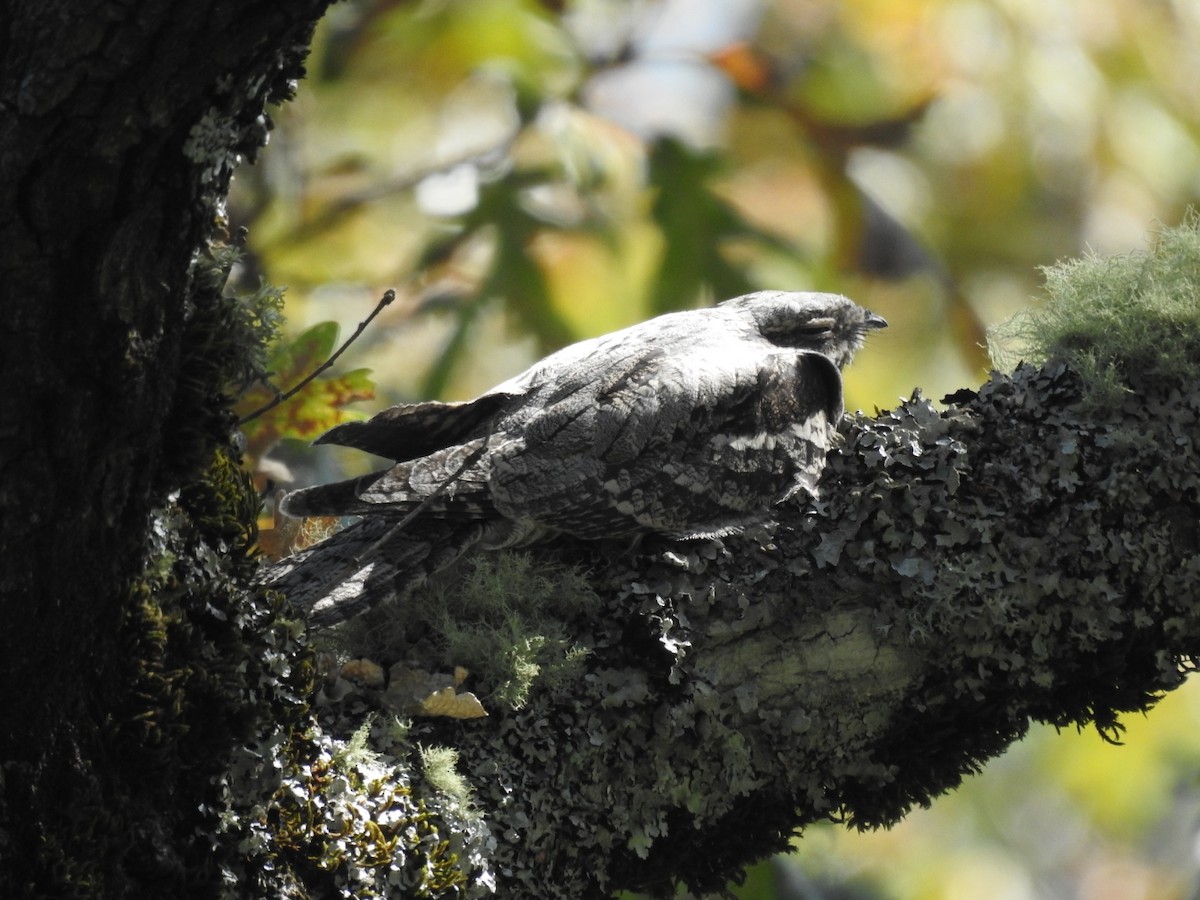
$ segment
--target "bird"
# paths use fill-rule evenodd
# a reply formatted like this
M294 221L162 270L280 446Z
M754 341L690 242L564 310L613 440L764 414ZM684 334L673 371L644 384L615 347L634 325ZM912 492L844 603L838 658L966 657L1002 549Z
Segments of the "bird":
M710 307L669 313L612 333L569 345L469 402L430 401L396 405L367 420L340 424L315 442L352 447L394 462L368 475L294 491L283 498L279 510L288 517L360 516L359 522L273 566L262 581L287 595L317 627L353 618L387 597L402 595L467 552L530 545L562 533L586 540L638 540L652 533L673 541L725 537L770 520L775 507L800 493L812 496L844 410L841 372L872 330L886 327L886 320L839 294L760 290Z

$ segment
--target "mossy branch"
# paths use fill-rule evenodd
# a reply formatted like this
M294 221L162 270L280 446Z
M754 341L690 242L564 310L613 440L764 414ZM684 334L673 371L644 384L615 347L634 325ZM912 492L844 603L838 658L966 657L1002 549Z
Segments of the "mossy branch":
M865 828L897 821L913 804L927 804L1022 735L1032 721L1095 727L1109 740L1120 737L1120 713L1148 709L1162 693L1180 684L1200 649L1200 305L1193 272L1200 242L1193 219L1140 258L1070 264L1052 273L1050 313L1063 327L1036 326L1049 360L952 396L941 412L918 395L891 412L846 421L842 448L830 457L818 503L784 509L773 533L689 546L647 543L633 557L617 548L566 542L531 553L533 568L486 563L492 602L515 613L504 620L522 642L537 632L587 650L567 681L530 685L518 704L493 701L484 720L416 719L403 741L452 747L495 846L484 853L509 897L600 897L619 887L667 894L680 879L699 889L719 888L748 862L781 848L806 823L833 817ZM496 699L507 676L488 645L455 642L428 609L426 597L410 597L389 612L398 627L394 642L371 650L431 669L459 664L480 673L465 687ZM531 578L563 568L589 572L588 602L565 601L529 603ZM323 709L334 733L349 731L380 694L357 688Z
M1192 209L1181 226L1160 229L1151 252L1112 257L1091 256L1046 268L1047 300L1025 311L989 334L990 352L999 365L1011 368L1019 359L1063 359L1083 380L1085 401L1099 410L1121 401L1121 395L1133 389L1126 376L1134 373L1183 384L1195 379L1197 364L1195 352L1196 335L1200 330L1200 242L1197 238L1200 214Z

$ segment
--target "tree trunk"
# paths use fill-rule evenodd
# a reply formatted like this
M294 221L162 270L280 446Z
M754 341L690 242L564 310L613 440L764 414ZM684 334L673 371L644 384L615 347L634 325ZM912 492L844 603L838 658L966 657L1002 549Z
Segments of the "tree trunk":
M0 19L0 280L4 294L0 363L7 388L0 403L0 505L1 601L0 686L5 708L0 740L3 771L2 884L21 890L119 892L127 856L152 853L149 846L124 848L127 838L107 831L127 824L120 806L134 796L156 795L164 819L194 803L193 786L130 784L131 774L111 765L113 717L129 706L129 652L118 640L146 559L151 509L208 465L215 447L227 443L229 426L219 364L205 358L217 324L213 284L198 277L193 264L214 232L233 167L266 140L265 106L285 97L301 71L312 29L327 2L68 2L6 3ZM123 858L104 860L106 848Z

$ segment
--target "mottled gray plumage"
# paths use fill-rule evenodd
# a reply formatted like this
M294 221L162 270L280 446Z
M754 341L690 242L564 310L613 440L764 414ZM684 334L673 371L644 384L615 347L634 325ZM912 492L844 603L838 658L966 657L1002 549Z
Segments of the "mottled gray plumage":
M887 323L839 294L758 292L706 309L674 313L563 349L471 402L402 404L363 421L337 426L317 441L355 447L395 461L396 465L363 477L293 492L282 503L287 515L362 515L365 520L275 566L264 580L285 592L321 625L351 617L389 594L401 593L472 548L490 549L527 543L558 531L587 539L628 538L653 533L679 538L725 536L768 518L771 507L800 491L813 492L842 409L841 369L871 330Z

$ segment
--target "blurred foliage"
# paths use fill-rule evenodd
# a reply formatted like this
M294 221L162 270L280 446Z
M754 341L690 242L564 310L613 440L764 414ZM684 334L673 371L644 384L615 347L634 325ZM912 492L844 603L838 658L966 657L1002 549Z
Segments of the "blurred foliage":
M270 148L238 174L229 218L251 232L240 278L288 285L288 318L301 343L270 363L279 389L332 345L326 320L351 329L386 286L399 297L349 351L353 369L371 368L386 400L471 397L565 342L760 287L841 291L885 316L893 327L876 336L847 375L848 406L886 405L918 384L932 397L983 380L985 330L1022 309L1041 288L1038 268L1091 251L1105 255L1140 250L1157 223L1176 224L1200 194L1200 8L1194 0L673 0L361 0L334 5L322 27L298 99L280 112ZM777 881L797 896L976 897L1086 896L1106 871L1115 897L1183 897L1193 859L1163 849L1194 838L1195 691L1183 691L1114 749L1093 736L1059 737L1041 730L968 787L885 835L811 832L801 844L811 877L801 889L785 867L754 873L742 897L771 897ZM305 400L300 420L289 410L256 425L255 448L265 451L279 436L307 436L326 425ZM316 457L322 479L366 462L305 451L293 469ZM319 386L346 400L362 392L361 371Z
M330 321L313 326L294 339L278 342L266 360L264 376L253 383L239 396L235 409L246 443L245 454L248 464L254 465L283 437L313 441L335 425L355 416L344 408L352 403L374 398L374 387L368 376L370 370L358 369L305 380L332 355L339 331L337 323Z

